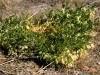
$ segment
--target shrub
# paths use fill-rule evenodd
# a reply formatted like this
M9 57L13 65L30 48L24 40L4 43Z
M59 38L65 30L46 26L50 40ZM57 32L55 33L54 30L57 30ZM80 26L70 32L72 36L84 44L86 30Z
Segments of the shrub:
M32 53L34 50L35 43L40 44L41 44L40 40L42 39L43 41L43 34L41 35L40 33L34 32L33 33L31 26L32 28L31 24L32 26L32 22L33 21L24 19L20 21L20 19L14 16L11 16L11 17L4 20L2 21L1 19L0 26L1 30L0 31L1 35L0 33L0 45L5 48L8 49L8 54L11 55L23 54L24 52L24 54L27 53Z
M40 57L40 58L44 59L49 62L54 61L55 64L58 64L68 66L72 66L73 63L77 58L82 56L85 52L87 48L87 45L89 45L89 41L91 37L90 34L93 29L97 23L93 20L93 16L95 15L95 7L89 8L83 7L85 6L80 6L76 5L76 9L74 9L74 10L67 6L67 4L62 5L62 9L52 10L47 13L47 21L42 24L36 25L35 26L33 22L30 18L28 21L27 18L20 19L16 17L11 17L0 21L0 45L8 50L8 54L11 55L24 55L22 54L29 55L39 55Z
M45 23L46 27L45 31L44 32L44 33L48 39L44 45L42 46L41 47L39 55L42 55L43 58L49 61L55 61L56 64L61 64L69 66L72 66L72 64L77 58L82 56L82 54L83 56L86 50L88 45L90 44L89 41L91 37L91 35L90 37L91 32L95 26L96 23L95 23L93 19L94 17L96 8L95 7L89 8L87 8L83 6L78 6L76 3L76 9L74 9L74 10L67 6L67 4L64 4L62 8L63 9L57 10L52 10L47 13L47 22ZM93 44L92 45L93 47Z

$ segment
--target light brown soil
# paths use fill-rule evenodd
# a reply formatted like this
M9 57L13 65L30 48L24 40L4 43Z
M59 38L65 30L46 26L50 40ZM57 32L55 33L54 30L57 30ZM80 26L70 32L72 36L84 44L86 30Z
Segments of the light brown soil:
M96 27L98 28L95 28L95 32L98 34L92 38L91 41L94 42L95 46L95 48L93 49L88 50L87 55L80 59L76 61L74 66L72 68L68 68L56 69L53 65L52 67L52 63L49 67L45 67L50 63L46 64L45 61L41 61L36 58L19 59L12 57L7 57L1 49L0 52L0 75L100 75L100 27ZM15 4L9 5L8 4L9 8L6 7L4 3L0 2L0 17L1 15L3 19L9 16L14 15L14 14L19 16L20 14L21 16L21 12L29 13L31 17L31 15L35 14L33 13L37 13L32 17L36 18L41 16L45 10L46 9L51 9L60 8L61 6L61 1L63 0L57 0L59 1L55 0L20 0ZM84 0L83 1L84 1L85 2L89 2L89 3L93 1L95 0ZM96 15L97 16L99 16L100 15L100 11L99 9ZM100 4L100 1L98 0L98 1L97 3L98 3L98 7L100 7L99 2ZM79 1L82 1L82 0L75 0L76 1L79 3L81 2ZM3 0L5 1L7 0L5 0ZM17 2L18 0L16 0ZM94 1L97 1L97 0L96 0ZM70 5L72 5L71 3ZM8 0L9 1L11 0ZM12 0L13 1L15 0Z

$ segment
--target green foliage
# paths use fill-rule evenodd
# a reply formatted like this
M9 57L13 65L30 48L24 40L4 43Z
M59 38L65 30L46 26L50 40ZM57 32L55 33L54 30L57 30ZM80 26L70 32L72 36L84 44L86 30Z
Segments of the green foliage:
M83 55L86 49L86 47L89 43L90 38L91 38L90 34L94 27L95 27L94 23L95 24L94 20L93 20L95 13L96 8L95 7L90 9L91 8L87 8L83 6L80 6L76 5L76 9L74 9L74 10L69 7L65 4L66 5L63 5L62 9L58 10L58 9L54 11L54 10L49 11L46 15L47 15L47 22L45 23L46 27L45 31L44 32L44 33L48 39L41 49L40 50L40 56L41 54L43 58L49 61L55 61L56 64L63 64L69 66L71 66L74 60L75 60L78 58L78 54L80 56L83 52Z
M76 9L74 9L74 10L67 6L67 4L65 4L61 7L63 8L59 10L58 9L54 11L54 10L49 11L46 15L47 15L47 20L45 23L33 26L35 25L32 24L34 24L32 20L31 19L27 20L27 16L22 19L20 19L14 16L8 18L0 21L0 45L8 50L8 54L11 55L19 55L23 54L30 55L30 54L35 55L39 55L41 59L42 58L48 61L48 62L53 61L57 64L69 66L71 66L76 59L84 53L91 37L90 34L91 32L95 26L96 22L96 20L93 20L93 19L95 12L95 8L91 8L91 9L81 6L76 5ZM38 28L38 30L35 30L35 28Z
M40 33L34 32L31 30L27 29L27 25L28 26L32 27L29 25L32 23L31 20L29 20L27 21L24 17L24 19L20 21L21 20L16 17L12 17L14 16L11 17L0 22L0 27L1 25L0 29L1 27L0 34L0 45L5 48L8 49L8 54L11 55L24 54L22 53L26 54L24 53L30 53L34 52L35 47L34 47L36 42L36 44L41 44L42 41L40 42L41 39L43 40L45 39L41 38L40 37L41 36L41 37L44 35L42 33L42 36Z

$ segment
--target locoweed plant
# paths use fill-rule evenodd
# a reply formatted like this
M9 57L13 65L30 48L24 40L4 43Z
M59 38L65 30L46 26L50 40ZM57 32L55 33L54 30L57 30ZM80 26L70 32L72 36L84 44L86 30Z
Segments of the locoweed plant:
M25 18L21 19L15 16L10 17L4 20L1 19L0 22L0 45L8 50L8 54L11 55L32 55L36 55L40 56L40 58L44 59L49 62L53 61L55 64L68 66L68 67L72 66L74 61L78 58L84 55L88 45L90 44L89 41L91 37L90 35L92 30L94 28L97 21L93 20L95 13L95 7L89 8L83 7L85 6L78 6L77 4L75 9L71 9L71 8L66 5L68 4L63 4L62 7L62 9L52 10L46 13L47 19L47 21L42 23L43 24L34 25L33 20Z

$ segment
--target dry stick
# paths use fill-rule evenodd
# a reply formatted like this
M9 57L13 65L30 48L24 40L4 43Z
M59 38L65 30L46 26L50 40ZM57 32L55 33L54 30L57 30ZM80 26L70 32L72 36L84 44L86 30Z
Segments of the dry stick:
M39 10L36 11L38 12L36 12L30 16L27 20L31 19L31 18L39 12ZM39 8L43 5L41 5L37 8Z
M51 63L47 65L43 68L39 70L37 70L39 71L32 74L35 75L39 73L43 70L55 62L51 62Z
M5 64L9 63L15 60L17 58L14 58L9 61L5 62L1 64L0 65L1 66Z
M12 73L7 71L5 71L1 69L0 70L5 74L6 73L8 75L8 74L11 75L16 75L16 73Z
M36 12L32 15L26 20L25 21L29 20L30 19L35 15L39 12L38 11ZM20 24L22 22L21 20Z
M39 12L39 9L36 11L38 12L36 12L30 16L27 20L31 19L31 18ZM37 7L39 8L43 5L41 5L39 6Z
M36 12L27 19L28 20L32 18L32 17L38 13L38 11Z
M70 5L72 1L73 0L70 0L69 4L67 5Z

